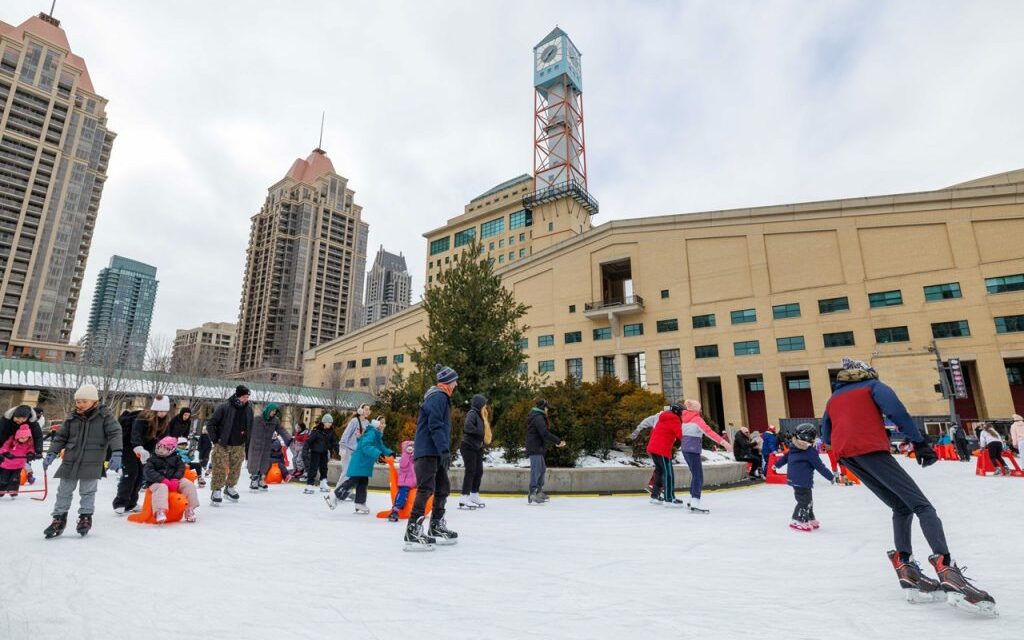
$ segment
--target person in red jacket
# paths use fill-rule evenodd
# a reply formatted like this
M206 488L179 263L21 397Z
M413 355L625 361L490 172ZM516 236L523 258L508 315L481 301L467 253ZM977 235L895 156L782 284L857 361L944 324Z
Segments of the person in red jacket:
M675 443L682 439L682 422L681 418L684 408L679 402L670 405L668 409L658 415L650 437L647 449L655 468L650 503L672 507L682 507L684 502L675 498L674 491L673 450Z

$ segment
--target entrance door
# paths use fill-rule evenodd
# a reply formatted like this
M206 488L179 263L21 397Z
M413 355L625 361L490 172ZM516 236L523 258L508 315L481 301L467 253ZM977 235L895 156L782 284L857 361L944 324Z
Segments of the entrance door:
M759 431L767 430L768 424L766 402L764 392L764 387L763 378L758 377L756 378L742 378L741 381L743 387L747 421L746 426Z
M1012 398L1015 413L1024 415L1024 362L1016 361L1018 362L1005 362L1007 376Z
M815 417L809 377L806 373L784 377L784 386L786 391L787 409L787 418L811 418Z
M724 423L724 411L720 378L703 378L699 379L700 397L700 401L703 407L703 413L721 427Z
M974 379L974 362L961 361L961 365L964 381L968 394L968 398L958 398L954 399L956 412L960 419L965 420L978 420L979 417L977 405L975 400Z

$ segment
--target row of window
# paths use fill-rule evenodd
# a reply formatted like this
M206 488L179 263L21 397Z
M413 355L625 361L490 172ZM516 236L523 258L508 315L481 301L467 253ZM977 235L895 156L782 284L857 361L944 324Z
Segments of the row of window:
M400 364L404 362L404 354L395 354L392 359L392 364ZM373 361L373 358L363 358L360 363L361 368L365 368L370 367ZM376 359L376 366L383 366L387 365L387 356L378 356ZM356 368L357 360L348 360L345 367L350 370Z
M505 229L505 218L503 216L480 224L480 238L484 239L504 233ZM533 220L532 211L520 210L509 215L509 229L523 228L532 226ZM472 243L476 236L476 228L472 227L455 233L454 238L454 244L456 248ZM450 247L450 236L430 241L430 256L448 251ZM523 240L522 234L519 240Z

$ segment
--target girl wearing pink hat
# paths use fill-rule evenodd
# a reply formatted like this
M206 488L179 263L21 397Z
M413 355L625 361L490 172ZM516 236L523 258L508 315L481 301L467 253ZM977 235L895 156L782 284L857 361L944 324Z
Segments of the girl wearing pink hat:
M0 498L7 494L12 500L17 496L20 482L20 477L28 457L34 455L35 449L31 430L27 424L22 424L17 430L15 434L0 446Z
M192 482L184 478L185 464L176 451L177 443L175 438L168 436L159 440L156 444L154 454L150 456L143 469L143 477L149 484L156 524L166 522L169 503L169 492L179 492L187 498L188 505L183 516L186 522L196 522L195 511L199 504L196 487Z

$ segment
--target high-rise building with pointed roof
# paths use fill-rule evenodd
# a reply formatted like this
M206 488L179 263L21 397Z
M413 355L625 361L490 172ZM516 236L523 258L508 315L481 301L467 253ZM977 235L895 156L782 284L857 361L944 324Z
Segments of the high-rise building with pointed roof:
M107 128L106 99L96 93L84 60L73 53L58 20L42 13L15 26L0 21L0 355L58 361L76 357L77 348L68 346L115 134Z
M388 252L381 245L367 279L365 312L366 326L408 308L411 303L411 275L408 271L404 256L400 254L396 255Z
M369 225L361 220L361 207L354 203L354 192L348 188L348 180L339 175L324 151L317 147L305 160L297 159L284 178L270 187L263 207L252 219L236 341L235 377L286 384L300 384L304 351L345 334L363 325L362 299Z

